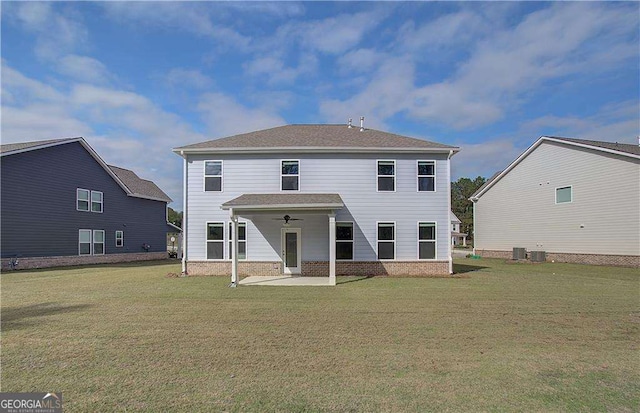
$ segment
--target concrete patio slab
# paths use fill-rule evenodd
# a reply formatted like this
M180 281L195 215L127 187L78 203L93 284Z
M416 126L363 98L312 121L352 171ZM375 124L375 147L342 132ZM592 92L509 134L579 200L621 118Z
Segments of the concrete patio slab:
M239 285L277 286L333 286L328 277L306 277L282 275L284 276L249 276L239 281Z

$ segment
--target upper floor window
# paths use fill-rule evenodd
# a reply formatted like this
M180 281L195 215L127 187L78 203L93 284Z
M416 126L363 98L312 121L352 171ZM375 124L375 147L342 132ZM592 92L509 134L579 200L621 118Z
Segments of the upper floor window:
M102 213L103 211L103 193L99 191L91 191L91 211L94 212Z
M224 259L224 223L207 223L206 259L213 260L220 260Z
M223 168L222 161L204 161L204 190L209 191L222 192L222 178Z
M418 191L435 191L435 161L418 161Z
M85 189L82 189L78 188L77 191L77 210L80 211L89 211L90 197L90 191Z
M436 259L436 224L433 222L420 222L418 225L418 247L419 259Z
M382 260L386 259L391 260L395 259L395 223L391 222L387 222L385 223L378 223L377 228L377 247L378 259Z
M238 248L237 255L239 260L245 260L247 256L246 253L247 242L246 233L246 223L242 222L238 222ZM232 254L233 232L233 224L231 221L229 224L229 247L228 251L229 259L232 259Z
M281 163L281 190L299 190L299 161L295 160L282 160Z
M391 160L389 161L381 160L377 162L377 191L395 191L395 161Z
M77 188L77 196L76 203L78 211L103 213L103 193L99 191L92 191L85 189Z
M563 203L568 203L572 202L572 187L570 186L566 186L568 187L564 187L556 188L556 204Z
M353 222L336 222L336 259L341 260L353 260L354 256L354 243Z

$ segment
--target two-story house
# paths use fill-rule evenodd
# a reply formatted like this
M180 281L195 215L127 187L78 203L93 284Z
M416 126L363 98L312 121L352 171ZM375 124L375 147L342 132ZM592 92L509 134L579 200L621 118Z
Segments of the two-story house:
M451 243L454 247L459 245L466 246L466 238L468 234L461 232L461 222L459 218L451 210Z
M166 232L176 230L168 226L166 219L167 203L172 200L151 181L141 179L132 171L106 164L82 137L1 145L0 206L1 227L0 249L3 269L17 269L166 258Z
M450 274L452 270L450 239L450 159L459 149L455 147L351 125L288 125L175 148L174 152L184 157L184 237L183 272L192 275L231 275L234 285L242 275L277 275L328 276L331 284L335 284L335 275L405 275L420 276Z

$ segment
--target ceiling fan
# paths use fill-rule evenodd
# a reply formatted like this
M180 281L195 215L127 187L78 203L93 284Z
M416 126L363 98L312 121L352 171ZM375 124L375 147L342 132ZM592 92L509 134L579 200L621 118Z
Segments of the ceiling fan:
M272 218L275 220L280 220L285 222L285 226L286 225L290 222L288 221L295 221L302 220L304 219L294 218L293 218L288 215L285 215L281 218Z

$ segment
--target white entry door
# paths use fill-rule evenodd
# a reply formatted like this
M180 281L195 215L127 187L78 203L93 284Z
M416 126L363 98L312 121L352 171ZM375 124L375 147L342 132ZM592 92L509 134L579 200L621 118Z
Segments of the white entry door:
M283 272L286 274L301 274L301 228L282 228L282 250Z

